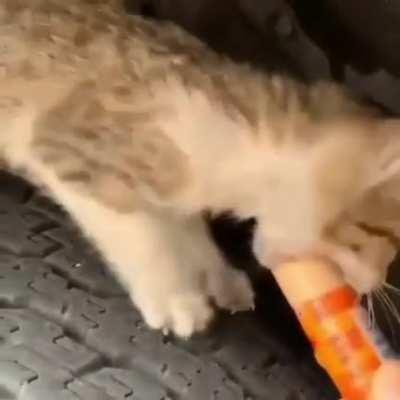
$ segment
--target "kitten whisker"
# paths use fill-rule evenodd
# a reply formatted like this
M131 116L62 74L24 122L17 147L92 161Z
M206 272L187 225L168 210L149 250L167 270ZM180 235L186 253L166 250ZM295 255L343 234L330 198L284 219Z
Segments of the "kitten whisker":
M376 321L375 308L374 303L373 294L370 293L366 295L367 305L368 319L369 327L370 329L374 329L376 325Z
M388 293L382 287L379 291L382 299L386 305L387 309L386 317L389 318L389 322L391 329L392 334L392 338L394 341L395 346L399 346L399 341L398 336L396 333L400 324L400 312L397 306Z
M390 310L397 321L400 325L400 313L390 296L383 288L381 292L381 293L387 300L387 302L390 308Z
M397 287L387 282L384 282L383 284L384 288L394 293L395 294L400 296L400 288Z
M395 335L396 330L394 325L392 313L391 309L391 305L390 300L388 303L387 294L382 290L384 289L379 288L374 293L378 302L381 304L382 308L382 312L385 319L388 323L388 324L390 331L391 336L396 340L396 333Z

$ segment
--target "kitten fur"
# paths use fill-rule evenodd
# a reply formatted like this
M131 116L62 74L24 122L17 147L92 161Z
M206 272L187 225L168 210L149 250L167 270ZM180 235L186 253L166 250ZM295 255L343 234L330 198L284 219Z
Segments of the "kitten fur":
M118 0L1 0L0 8L0 152L8 167L42 186L64 206L98 248L127 289L149 325L154 328L168 330L185 337L206 328L213 315L211 303L235 311L253 307L253 294L247 278L241 273L230 268L211 240L202 217L204 211L217 212L229 210L240 218L255 217L259 220L253 248L261 261L272 266L283 256L314 253L327 255L341 264L345 278L362 293L378 288L385 278L387 266L394 256L396 249L389 231L396 234L400 193L399 178L400 155L399 122L386 120L354 100L341 88L331 83L318 83L308 86L282 76L270 76L247 65L239 65L216 53L172 23L147 21L140 17L126 16Z

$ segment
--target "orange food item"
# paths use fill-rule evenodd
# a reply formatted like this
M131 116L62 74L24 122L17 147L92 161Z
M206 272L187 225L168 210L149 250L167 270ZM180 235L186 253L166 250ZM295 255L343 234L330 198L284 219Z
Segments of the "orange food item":
M347 400L366 400L370 389L370 383L373 375L381 364L381 358L369 334L365 329L358 314L358 295L350 288L345 286L329 293L317 300L308 302L298 309L299 319L313 346L315 356L321 366L325 368L343 396Z
M379 332L371 330L368 325L365 313L359 303L359 297L355 291L344 283L337 268L331 264L318 260L309 260L301 262L291 262L278 267L274 272L276 278L292 306L296 312L300 322L314 349L315 356L322 367L326 370L344 398L348 400L367 400L373 375L381 364L383 359L391 356L391 351L383 337Z

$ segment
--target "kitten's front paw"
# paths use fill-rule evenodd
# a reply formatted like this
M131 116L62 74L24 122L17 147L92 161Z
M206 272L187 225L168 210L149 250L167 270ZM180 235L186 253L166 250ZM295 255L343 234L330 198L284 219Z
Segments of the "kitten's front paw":
M210 295L214 300L218 307L228 310L234 313L242 311L253 310L255 306L254 301L254 292L247 275L242 272L226 266L221 271L210 270L208 274L208 290L210 291Z
M185 293L174 294L164 299L156 295L150 296L144 301L136 301L146 322L151 328L161 330L165 333L171 332L186 339L195 333L204 331L211 321L214 315L214 311L208 302L208 298L200 293L193 292Z

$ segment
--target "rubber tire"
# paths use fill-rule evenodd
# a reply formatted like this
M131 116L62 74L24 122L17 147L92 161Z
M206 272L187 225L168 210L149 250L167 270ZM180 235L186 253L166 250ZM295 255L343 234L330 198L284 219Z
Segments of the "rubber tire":
M247 313L234 316L222 316L210 333L185 342L166 337L147 328L121 288L109 274L94 250L79 235L76 228L60 208L36 192L23 181L2 172L0 176L0 327L0 400L7 400L179 400L257 400L326 400L335 398L334 393L315 364L297 358L269 332L255 314Z

